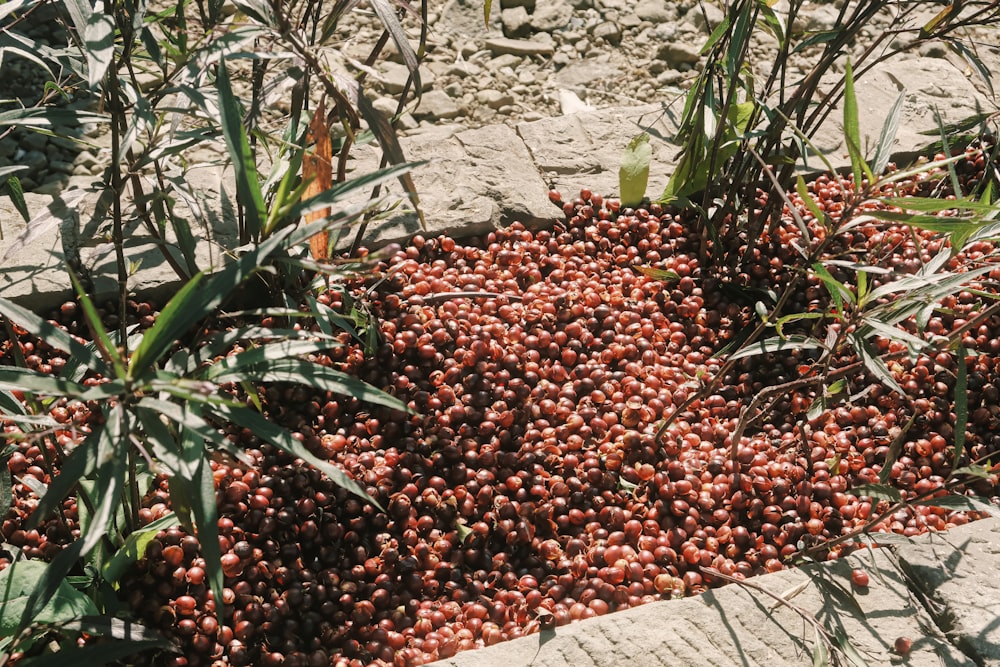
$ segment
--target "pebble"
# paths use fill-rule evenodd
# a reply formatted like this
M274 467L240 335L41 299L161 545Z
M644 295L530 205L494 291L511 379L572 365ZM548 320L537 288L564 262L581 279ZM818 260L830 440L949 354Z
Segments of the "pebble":
M533 40L517 40L505 38L492 38L484 40L485 48L496 54L511 54L524 56L541 55L551 55L555 52L553 45Z
M461 114L460 109L453 99L446 92L439 90L431 90L424 93L421 98L418 106L412 112L413 117L418 120L431 119L450 119L455 118Z
M513 104L514 98L510 95L495 89L488 89L479 92L476 96L477 101L493 109L498 109L501 107Z
M530 18L527 10L522 5L508 9L504 9L501 14L501 19L504 35L509 38L520 38L528 36L532 29Z
M537 6L530 18L531 27L540 32L549 32L564 28L572 19L573 7L565 0L547 0L542 4Z
M665 23L677 19L677 11L664 0L642 0L635 5L634 13L640 20L649 21L655 24Z
M615 23L610 21L606 21L595 26L592 33L595 38L602 39L613 45L618 46L621 42L622 34L619 26Z

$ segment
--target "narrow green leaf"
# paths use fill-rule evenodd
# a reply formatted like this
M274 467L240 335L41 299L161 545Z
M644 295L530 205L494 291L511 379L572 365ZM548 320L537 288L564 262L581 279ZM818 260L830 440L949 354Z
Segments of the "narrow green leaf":
M895 379L883 360L879 357L871 347L869 342L857 336L851 334L848 336L866 369L870 372L884 384L889 388L903 396L907 395Z
M956 352L957 374L954 392L955 417L954 433L953 466L957 468L964 450L965 440L965 433L969 415L968 404L967 376L968 372L966 363L967 349L961 344Z
M114 378L125 378L125 365L118 347L113 343L106 329L93 301L86 292L72 268L69 268L69 276L83 312L84 319L94 338L94 343L100 351L103 358L111 364L114 370Z
M796 190L806 207L817 221L825 224L826 220L825 214L818 206L814 198L809 193L804 179L801 175L797 175Z
M888 114L884 120L883 125L876 148L873 163L872 170L876 176L881 176L884 172L890 159L904 105L906 90L902 89L898 94Z
M237 372L241 369L257 366L275 360L301 356L341 346L340 340L328 338L319 340L289 340L266 344L251 348L236 355L227 357L206 368L203 377L208 380L212 380L224 374Z
M22 185L18 177L13 175L7 178L7 193L12 203L21 216L25 223L29 222L31 218L24 196ZM18 171L25 168L19 165L12 167L7 167L0 171L7 173L11 171ZM0 239L2 239L2 231L0 231Z
M631 265L631 268L652 279L665 282L677 282L681 276L672 270L666 269L661 269L646 265Z
M286 358L272 361L253 368L245 367L236 372L225 372L214 378L217 383L235 382L245 379L252 379L258 382L287 382L302 384L341 395L351 396L363 401L407 413L413 413L402 401L346 373L301 359Z
M619 186L622 206L631 208L637 206L642 202L647 187L652 150L649 140L649 135L645 132L636 136L630 141L623 154L619 174Z
M813 667L828 667L829 663L829 656L827 647L825 642L825 638L821 635L819 629L814 627Z
M57 350L69 353L70 357L87 367L102 375L108 376L108 368L104 361L91 349L75 340L69 333L37 315L33 312L14 303L4 298L0 298L0 314Z
M772 337L745 347L730 356L730 359L740 359L760 354L795 350L814 349L825 349L824 344L816 338L798 334L785 337Z
M852 166L852 170L854 177L855 187L860 190L864 172L862 166L864 159L861 150L861 139L858 115L858 108L854 85L853 71L849 57L845 66L845 81L843 121L846 143Z
M258 239L263 222L266 218L266 208L252 151L249 145L239 106L230 82L224 59L218 64L216 81L221 109L221 123L229 155L234 165L237 188L237 195L244 206L248 233L251 239Z
M115 25L111 18L105 14L95 11L88 17L84 35L83 34L88 64L88 84L91 89L97 89L105 75L113 59L114 55Z
M112 557L103 564L102 577L111 584L117 587L119 579L129 565L138 561L144 556L146 547L151 542L158 532L179 525L178 518L172 511L162 517L134 531L126 538L125 543Z
M815 262L812 267L817 276L823 283L834 300L839 314L843 314L843 305L845 301L852 304L856 303L853 292L843 284L836 280L828 270L821 263Z
M288 431L274 424L261 415L247 408L226 408L215 410L221 417L248 428L261 439L299 458L328 476L333 482L354 494L363 500L370 502L380 509L384 509L376 500L370 497L362 486L341 469L315 456L300 442L291 436Z
M489 21L491 12L492 0L484 0L483 11L484 9L484 27L489 28Z
M893 465L898 458L906 441L906 437L916 418L915 412L908 420L899 433L890 445L881 469L879 475L879 484L884 485L888 483Z
M87 388L74 382L29 369L9 366L0 366L0 389L22 390L46 396L64 396L74 398L80 398L87 392Z
M413 79L415 92L419 95L422 88L419 70L419 60L411 45L399 20L396 15L394 5L387 0L369 0L369 4L373 9L397 48L399 54Z
M868 484L855 487L851 489L851 493L859 497L867 496L875 499L886 500L892 502L900 502L902 498L900 491L894 487L888 485L884 484Z
M917 501L917 504L944 508L956 511L968 511L983 512L995 517L1000 518L1000 508L984 499L973 496L948 495L948 496L930 498Z

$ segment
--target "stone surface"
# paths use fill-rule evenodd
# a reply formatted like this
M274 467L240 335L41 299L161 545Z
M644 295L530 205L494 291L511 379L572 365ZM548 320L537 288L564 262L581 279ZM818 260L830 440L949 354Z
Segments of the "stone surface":
M584 187L605 195L618 193L618 172L622 151L632 137L647 130L653 138L653 152L648 193L655 195L661 192L675 165L676 146L666 143L676 131L660 105L646 105L640 107L582 113L556 118L549 118L518 125L518 132L533 155L536 165L545 177L555 182L561 191L573 193Z
M917 544L903 545L898 548L899 561L904 572L909 576L912 586L929 599L938 623L950 640L982 667L997 667L1000 663L1000 582L995 574L1000 570L1000 521L992 519L980 521L929 537Z
M534 667L600 667L622 664L638 667L680 666L685 667L788 667L812 664L816 639L813 621L833 637L841 633L869 666L904 664L908 667L972 667L976 664L945 639L918 601L911 596L904 577L890 550L877 550L868 554L750 579L750 584L761 587L801 610L803 615L762 592L733 584L693 598L654 603L463 654L433 664L439 667L505 667L530 664ZM851 569L859 567L870 573L870 586L860 591L851 586ZM905 661L892 650L896 637L911 637L914 647Z
M460 109L453 99L445 92L440 90L430 90L422 95L418 106L412 110L413 117L419 120L426 119L449 119L457 117L460 113Z
M529 55L552 55L554 51L554 47L550 44L538 41L526 40L516 40L504 38L492 38L484 41L484 47L495 54L511 54L524 56Z
M398 202L400 206L375 225L366 240L369 245L404 241L417 232L430 236L446 233L464 236L479 234L518 220L530 227L549 225L562 213L548 201L546 184L533 165L532 156L512 128L502 124L458 133L445 137L432 133L403 138L401 146L408 160L429 160L428 164L415 168L412 176L428 226L428 230L421 230L419 221L399 183L389 183L387 199L392 203ZM377 157L372 149L358 152L356 172L360 174L374 168Z

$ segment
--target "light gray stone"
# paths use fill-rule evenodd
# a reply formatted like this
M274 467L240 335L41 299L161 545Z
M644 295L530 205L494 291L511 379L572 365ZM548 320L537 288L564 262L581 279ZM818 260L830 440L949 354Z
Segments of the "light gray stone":
M520 38L528 36L532 32L532 27L529 15L527 9L522 6L518 6L508 9L504 9L501 14L501 22L504 35L509 38Z
M898 555L903 571L909 576L911 584L932 602L930 609L951 640L982 667L997 667L1000 663L1000 582L994 574L1000 569L1000 521L993 517L924 538L919 544L898 546Z
M697 63L701 57L700 52L701 46L704 42L704 38L700 36L692 41L679 39L662 42L657 51L657 57L670 65L677 66L683 64L690 64Z
M514 99L510 94L493 89L487 89L478 92L476 97L479 102L491 108L496 109L513 103Z
M407 81L410 75L410 71L405 65L391 61L385 61L382 66L379 75L379 79L385 91L391 94L397 94L402 92ZM432 72L425 67L421 67L419 71L421 79L421 83L425 90L433 85L435 78ZM410 88L411 92L413 88L412 83Z
M699 32L710 32L725 20L725 13L714 4L706 2L699 2L692 7L687 13L685 17Z
M531 16L531 27L540 32L551 32L564 28L570 21L573 15L573 7L565 0L546 0L537 6Z
M617 45L621 44L622 34L620 27L616 23L609 21L605 21L595 26L592 33L595 38L602 39L613 45Z
M647 130L653 135L653 151L648 192L656 195L662 191L670 174L676 166L675 158L677 147L665 141L676 133L676 127L663 112L661 105L652 104L631 108L618 108L545 119L517 125L518 132L533 155L536 165L546 177L558 180L560 186L572 192L584 187L605 195L615 195L618 191L618 175L623 147L636 135ZM682 98L672 110L674 116L680 116L683 103Z
M484 47L495 54L512 54L522 56L542 55L546 56L554 54L554 46L537 40L517 40L505 38L489 38L484 41Z
M532 228L550 225L562 214L548 199L546 183L534 167L531 154L513 129L505 125L495 125L461 132L444 139L433 134L403 137L400 144L407 159L430 161L412 172L413 182L420 195L421 209L426 212L427 235L446 233L459 238L480 234L499 226L505 226L516 220ZM390 199L402 203L385 220L372 227L366 244L379 245L388 242L404 242L421 229L418 218L398 183L393 182L388 187ZM366 146L357 150L356 173L367 173L377 166L378 156L373 148Z
M431 90L423 94L417 107L411 111L414 118L418 120L427 119L451 119L461 115L461 110L452 98L445 92L440 90Z
M642 0L635 5L634 13L640 20L649 21L655 24L668 22L676 19L676 10L672 7L664 0Z

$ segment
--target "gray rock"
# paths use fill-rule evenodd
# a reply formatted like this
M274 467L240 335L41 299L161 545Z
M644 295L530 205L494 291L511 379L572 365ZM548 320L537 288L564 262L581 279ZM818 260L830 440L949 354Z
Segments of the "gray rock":
M591 87L595 80L607 79L622 76L622 71L617 67L608 63L594 63L586 61L572 62L555 74L554 79L561 86L569 88L581 86Z
M20 138L19 145L26 150L31 151L43 151L49 140L49 136L33 131L28 131Z
M510 95L494 89L486 89L477 93L476 98L480 103L493 109L498 109L504 106L513 104L514 98Z
M595 26L592 33L595 38L602 39L613 45L617 46L621 43L622 35L621 30L616 23L609 21L605 21Z
M15 157L15 162L19 163L27 167L30 172L35 172L45 168L48 162L47 156L42 152L38 150L30 150L25 152L18 157Z
M461 110L452 98L447 95L444 91L436 90L430 90L423 94L417 107L412 111L413 117L418 120L429 119L449 119L457 117L461 114Z
M17 140L10 136L8 136L1 140L0 141L0 158L9 158L13 156L17 150L18 146Z
M527 9L521 6L505 9L501 12L501 21L504 35L509 38L520 38L528 36L532 32L532 27Z
M545 0L541 5L537 6L535 10L531 15L531 27L540 32L550 32L564 28L570 21L573 15L573 7L565 0Z
M34 188L34 193L42 195L48 195L55 196L65 190L69 182L69 175L60 173L49 176L42 184Z
M488 66L491 71L498 71L504 68L517 69L524 61L523 57L512 54L502 54L490 60Z
M635 5L634 13L640 20L649 21L655 24L668 22L676 19L676 10L664 0L642 0Z
M658 103L632 108L620 108L548 118L528 123L518 123L517 130L534 157L535 163L545 176L559 181L561 187L571 192L587 187L598 193L609 195L618 192L618 173L622 149L635 135L647 130L655 136L673 137L677 130ZM676 150L666 144L658 144L654 147L650 171L649 193L661 192L676 165L674 161ZM681 113L684 104L682 99L671 108L675 117Z
M824 31L831 30L837 27L838 19L840 11L837 7L825 4L814 4L809 11L802 16L805 24L805 31Z
M72 174L74 170L74 164L70 162L62 160L49 160L48 167L51 172L57 172L67 174Z
M673 40L662 43L657 51L657 57L670 65L691 64L698 62L700 55L700 48L704 38L699 38L694 42L683 40Z
M390 61L385 61L382 66L379 75L379 79L386 92L393 94L397 94L402 92L407 80L410 75L409 69L403 64ZM421 83L425 90L434 84L435 77L425 66L419 69L421 79Z
M387 97L377 97L372 103L373 108L384 118L390 118L395 115L398 103L395 99Z
M918 52L921 57L934 58L947 58L949 53L948 49L943 44L936 42L928 42L919 47Z
M82 151L76 155L73 161L76 165L89 169L98 163L97 159L93 154L88 151Z
M484 47L495 54L511 54L523 56L540 55L547 56L553 54L555 50L553 44L548 44L535 40L517 40L505 38L489 38L484 41Z
M685 17L698 31L705 32L710 32L725 20L725 13L714 4L701 2L697 4L689 10Z
M897 548L901 567L917 590L932 601L930 608L950 639L979 665L997 667L1000 663L1000 583L995 576L985 575L1000 568L1000 520L988 519L950 530L946 533L933 534L917 545L903 545Z

